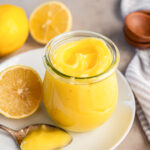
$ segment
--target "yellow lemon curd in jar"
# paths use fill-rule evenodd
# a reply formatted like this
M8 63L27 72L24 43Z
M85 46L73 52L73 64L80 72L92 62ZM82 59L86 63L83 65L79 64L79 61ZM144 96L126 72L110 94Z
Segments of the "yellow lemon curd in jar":
M60 72L66 75L71 76L70 83L64 81L57 77L49 71L46 71L44 81L43 96L45 105L47 110L49 114L56 124L63 128L70 130L70 131L81 132L87 131L95 128L105 122L111 115L115 108L117 103L118 93L118 86L115 72L111 73L108 77L102 80L92 83L82 84L72 84L71 82L77 79L73 77L80 77L82 81L90 77L96 76L105 72L110 66L112 62L113 58L112 53L104 41L97 38L86 38L75 41L66 43L56 48L52 55L49 57L53 66Z

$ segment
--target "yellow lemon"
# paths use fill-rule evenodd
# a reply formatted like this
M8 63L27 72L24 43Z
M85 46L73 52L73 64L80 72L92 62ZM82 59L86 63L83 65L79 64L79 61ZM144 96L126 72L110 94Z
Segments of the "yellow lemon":
M0 73L0 113L9 118L17 119L24 118L31 115L32 114L37 110L41 102L42 94L42 82L40 77L36 71L29 67L20 65L15 65L17 66L13 66L6 69Z
M45 44L54 37L60 34L71 30L72 24L72 18L71 14L69 10L63 3L59 2L56 2L52 1L54 2L49 2L44 4L40 6L31 14L29 24L30 32L33 38L38 42L42 44Z
M7 55L12 52L16 50L22 46L26 40L28 36L29 32L29 27L28 20L24 11L22 8L13 5L3 4L5 5L0 5L0 57Z

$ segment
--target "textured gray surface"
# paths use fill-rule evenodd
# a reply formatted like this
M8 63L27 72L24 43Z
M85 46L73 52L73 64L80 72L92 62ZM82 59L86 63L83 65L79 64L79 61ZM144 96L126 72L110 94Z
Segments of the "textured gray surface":
M134 49L127 44L124 38L122 30L123 25L123 21L121 17L120 10L120 0L60 0L63 2L69 7L72 13L73 17L73 30L83 29L84 30L89 30L97 32L105 35L115 42L115 43L119 49L121 55L121 59L119 67L120 70L124 73L126 67L133 56L135 52ZM146 139L140 127L137 119L135 119L134 124L130 132L126 138L119 146L116 150L149 150L150 146L146 140ZM29 15L30 13L37 4L44 2L44 0L37 0L33 0L31 5L31 0L26 0L23 6L20 0L0 0L0 4L3 3L10 3L14 4L19 5L25 8ZM0 59L0 63L1 62L19 53L32 49L40 47L42 47L42 45L37 44L30 36L24 46L14 53L2 59Z

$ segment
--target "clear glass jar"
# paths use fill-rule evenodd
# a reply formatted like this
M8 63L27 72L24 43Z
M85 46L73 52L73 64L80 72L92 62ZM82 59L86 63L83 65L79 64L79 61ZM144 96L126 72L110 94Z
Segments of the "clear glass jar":
M43 97L45 106L50 116L54 121L57 125L65 129L76 132L82 132L90 130L95 128L104 123L112 114L115 109L117 103L118 95L118 85L116 75L116 69L118 65L119 61L119 53L117 48L113 42L104 36L97 33L86 31L74 31L62 34L56 37L47 44L44 58L44 62L46 70L43 87ZM68 42L72 41L76 41L85 38L97 38L103 40L106 44L110 51L112 55L112 62L105 72L91 77L75 77L67 75L61 72L54 67L51 61L51 57L56 49L61 45Z

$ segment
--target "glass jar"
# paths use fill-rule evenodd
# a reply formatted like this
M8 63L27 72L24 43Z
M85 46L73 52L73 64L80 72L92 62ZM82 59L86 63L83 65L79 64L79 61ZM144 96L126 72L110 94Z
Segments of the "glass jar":
M86 31L73 31L66 33L62 34L56 37L47 44L44 58L44 62L46 69L46 71L43 86L43 97L45 106L47 111L52 119L56 124L62 128L72 131L77 132L82 132L94 129L105 122L111 116L115 109L117 103L118 97L118 85L116 75L116 69L118 65L119 61L119 53L117 48L113 42L104 36L97 33ZM103 73L90 77L75 77L67 75L61 72L54 67L51 61L51 57L56 49L63 44L67 43L71 41L76 41L85 38L97 38L103 40L106 44L111 53L113 59L110 66Z

